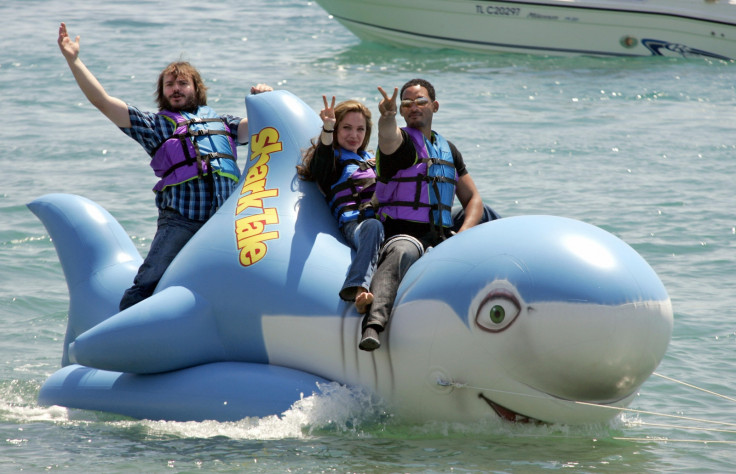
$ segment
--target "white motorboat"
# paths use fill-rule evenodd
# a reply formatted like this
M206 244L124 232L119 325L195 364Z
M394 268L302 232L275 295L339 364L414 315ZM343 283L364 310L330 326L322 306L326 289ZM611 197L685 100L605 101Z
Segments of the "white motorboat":
M470 51L503 52L556 55L705 57L726 60L736 59L736 0L524 0L502 1L474 0L316 0L326 11L362 40L405 47L448 48Z

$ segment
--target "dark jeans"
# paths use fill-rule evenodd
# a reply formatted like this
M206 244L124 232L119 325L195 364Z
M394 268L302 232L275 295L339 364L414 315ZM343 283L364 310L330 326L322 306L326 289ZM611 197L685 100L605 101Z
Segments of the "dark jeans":
M373 302L362 322L363 328L370 325L380 332L384 329L392 312L399 284L411 265L419 259L424 253L424 245L430 245L429 241L422 244L419 240L407 235L401 234L388 239L384 245L379 256L379 260L369 289L374 296ZM501 218L490 206L484 205L480 224ZM453 217L454 225L452 230L457 231L462 225L465 216L464 209L460 208L453 210Z
M383 330L391 314L396 296L399 284L411 265L423 255L424 251L422 244L416 239L407 235L399 235L387 240L380 254L378 264L372 279L370 290L374 295L374 299L369 311L363 320L363 329L367 326L374 326L378 332Z
M202 227L205 221L197 221L186 218L177 212L169 209L159 210L159 216L157 222L157 230L148 253L135 278L133 286L125 291L119 306L120 311L125 309L147 298L152 295L159 281L174 258L195 233Z

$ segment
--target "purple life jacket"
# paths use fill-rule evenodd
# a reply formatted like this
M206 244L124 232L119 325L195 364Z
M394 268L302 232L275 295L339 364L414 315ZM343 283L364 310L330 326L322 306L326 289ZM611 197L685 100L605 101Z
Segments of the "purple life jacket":
M376 195L379 205L379 218L383 221L389 218L430 224L433 229L437 226L449 227L453 225L451 211L455 195L455 188L458 178L451 150L447 141L439 134L432 132L435 138L434 144L427 140L420 130L406 127L402 129L410 136L416 151L416 159L414 165L399 171L386 181L379 179L376 188Z
M196 113L162 111L158 112L176 124L175 132L155 150L150 164L159 180L152 190L158 192L169 186L179 184L192 179L205 177L212 170L216 173L237 181L240 177L240 171L236 164L237 156L237 143L226 122L208 106L200 106Z

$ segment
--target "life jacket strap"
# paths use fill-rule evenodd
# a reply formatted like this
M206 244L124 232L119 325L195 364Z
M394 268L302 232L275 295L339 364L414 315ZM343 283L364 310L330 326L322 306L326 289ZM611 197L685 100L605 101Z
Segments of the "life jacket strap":
M179 162L171 166L167 171L163 173L162 178L164 178L180 167L192 165L196 163L198 164L198 174L201 178L202 174L201 162L204 161L209 167L211 159L224 159L235 160L235 157L231 155L216 152L196 157L187 156L185 160Z
M331 203L331 212L334 214L339 207L339 216L352 211L358 211L358 222L374 216L372 200L374 196L374 190L366 190L376 183L376 178L364 178L358 179L348 178L344 182L334 185L325 196L328 203ZM339 161L339 166L344 169L344 167L351 164L357 166L362 172L372 168L366 161L353 159L344 159ZM350 193L339 197L335 196L348 189ZM349 202L353 204L344 204Z

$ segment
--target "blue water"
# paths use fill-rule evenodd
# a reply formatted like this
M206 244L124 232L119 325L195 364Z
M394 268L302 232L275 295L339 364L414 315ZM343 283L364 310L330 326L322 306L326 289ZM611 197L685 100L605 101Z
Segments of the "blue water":
M736 65L708 60L560 58L398 49L361 43L313 2L304 1L211 0L207 2L7 0L0 7L4 25L0 40L0 105L5 118L1 127L0 264L0 471L178 472L191 471L314 472L536 472L560 469L569 472L732 471L736 428L736 264L736 177ZM237 423L169 423L131 420L105 414L36 405L40 384L59 367L68 301L66 285L53 245L41 224L24 204L47 192L77 193L98 202L117 217L144 254L154 233L153 177L143 150L94 110L79 91L55 43L60 20L82 38L82 58L112 95L151 110L157 74L166 63L183 57L199 67L209 87L210 105L220 112L244 115L243 97L250 86L261 81L293 92L319 111L322 94L361 99L377 112L378 86L388 89L419 75L435 83L440 107L434 126L458 146L484 199L503 215L554 214L581 219L616 234L640 252L661 277L672 299L675 315L674 338L657 373L711 391L706 392L655 375L643 385L632 409L605 426L513 426L491 418L472 424L431 423L411 426L396 422L378 400L339 385L302 401L281 417L243 420Z

